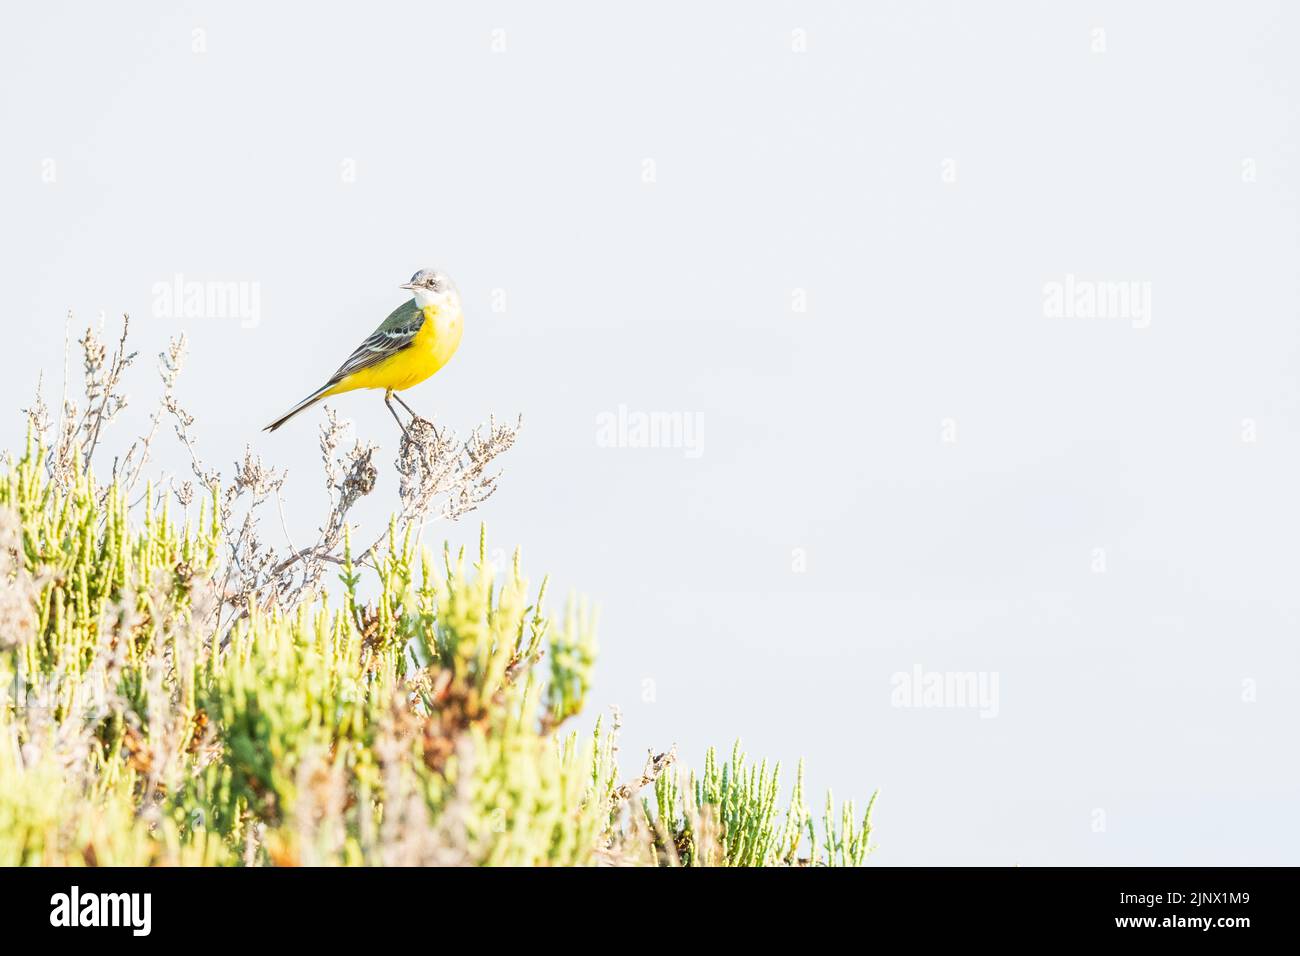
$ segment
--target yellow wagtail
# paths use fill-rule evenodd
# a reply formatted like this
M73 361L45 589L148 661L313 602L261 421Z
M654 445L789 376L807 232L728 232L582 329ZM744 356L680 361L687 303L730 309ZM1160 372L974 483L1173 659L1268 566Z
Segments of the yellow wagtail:
M395 392L409 388L432 376L449 361L459 346L463 331L463 316L458 290L449 278L433 269L422 269L399 288L412 290L414 297L393 311L351 355L326 383L263 430L274 431L294 416L327 396L361 388L381 388L385 390L384 401L405 434L406 428L391 403L393 397L414 417L419 417Z

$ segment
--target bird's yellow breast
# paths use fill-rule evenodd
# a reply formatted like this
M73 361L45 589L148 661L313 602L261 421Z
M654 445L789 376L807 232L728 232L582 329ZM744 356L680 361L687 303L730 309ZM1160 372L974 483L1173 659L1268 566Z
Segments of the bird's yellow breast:
M362 388L380 388L398 391L409 388L427 379L447 364L459 346L463 331L463 313L459 310L440 310L433 306L425 306L424 311L424 322L408 347L380 363L350 375L345 384L348 390Z

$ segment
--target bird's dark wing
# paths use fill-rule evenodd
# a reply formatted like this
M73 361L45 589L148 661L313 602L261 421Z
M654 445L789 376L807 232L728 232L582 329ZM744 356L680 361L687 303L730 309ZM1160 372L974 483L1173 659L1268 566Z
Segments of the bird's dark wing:
M409 347L426 320L423 311L412 298L393 311L387 319L369 336L358 347L331 377L328 384L336 384L349 376L379 363Z

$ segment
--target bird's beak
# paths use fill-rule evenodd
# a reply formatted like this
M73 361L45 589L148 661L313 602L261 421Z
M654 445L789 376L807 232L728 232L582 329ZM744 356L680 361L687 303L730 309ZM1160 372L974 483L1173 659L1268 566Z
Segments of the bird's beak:
M404 283L398 286L400 289L409 290L413 290L417 287L413 283L407 282L409 283Z

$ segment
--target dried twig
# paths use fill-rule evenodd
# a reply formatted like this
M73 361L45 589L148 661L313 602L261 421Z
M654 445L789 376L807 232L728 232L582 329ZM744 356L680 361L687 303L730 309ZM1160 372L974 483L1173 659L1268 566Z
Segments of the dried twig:
M188 455L191 478L168 483L183 507L189 507L200 490L215 496L218 522L222 530L224 563L210 621L217 633L226 633L255 606L291 606L321 581L327 567L342 565L349 515L356 504L377 486L376 446L357 440L344 452L344 437L350 426L327 408L320 444L330 508L314 544L299 548L290 541L281 490L286 477L247 448L229 483L201 459L194 432L195 418L180 402L176 384L185 363L187 341L183 334L174 337L158 356L158 372L164 391L145 432L112 462L111 479L98 493L106 497L115 487L127 494L129 506L153 507L155 502L129 499L150 461L163 418L171 418L175 436ZM461 442L452 430L415 417L401 440L394 467L399 475L398 507L394 520L399 539L433 521L458 518L474 510L494 492L501 473L490 470L493 462L513 445L522 420L510 427L491 419ZM127 404L122 382L137 353L126 351L130 317L124 316L121 334L111 355L93 324L77 342L82 354L84 404L67 397L66 368L64 401L47 458L47 471L59 487L66 488L89 466L108 426ZM274 496L289 554L267 545L259 535L261 508ZM37 397L26 413L32 430L43 438L51 428L50 414L38 386ZM386 528L351 558L356 563L374 562L390 531ZM73 341L69 325L65 362Z
M648 752L647 760L639 776L615 788L611 795L613 802L620 803L628 801L643 788L654 783L661 774L676 762L677 758L676 744L667 752L655 755L652 750Z

